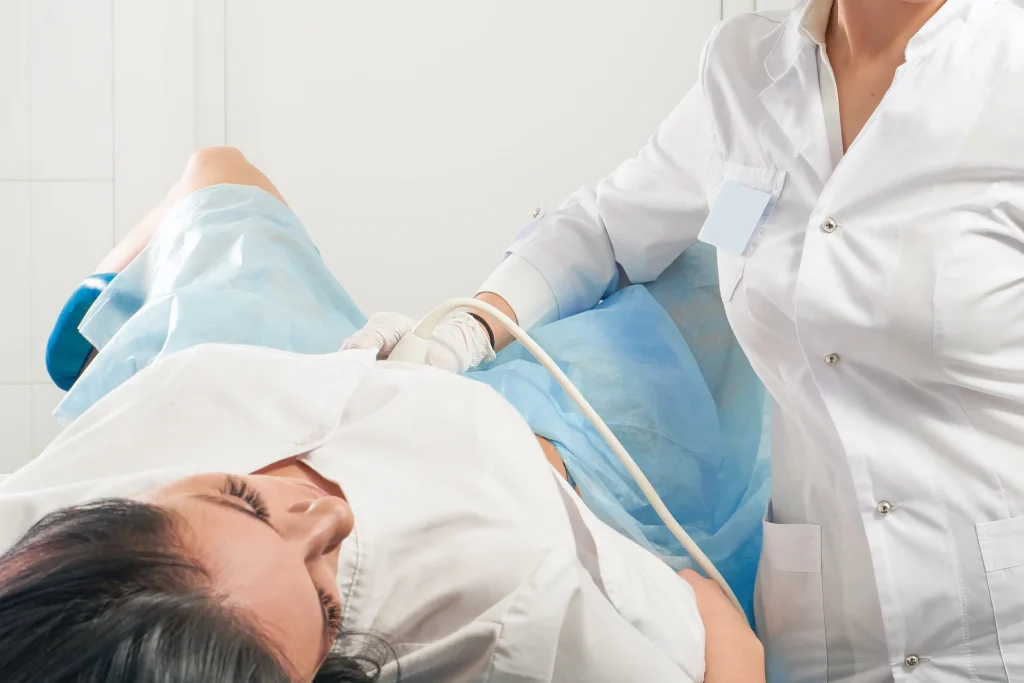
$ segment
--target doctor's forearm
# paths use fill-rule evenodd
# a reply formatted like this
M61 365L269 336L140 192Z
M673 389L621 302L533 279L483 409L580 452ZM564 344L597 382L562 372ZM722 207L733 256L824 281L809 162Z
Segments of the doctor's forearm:
M477 312L489 325L494 335L496 353L510 344L515 339L502 324L488 314ZM479 293L475 298L496 308L518 324L518 318L515 312L507 302L499 295L489 292Z
M477 298L494 306L513 319L519 326L528 331L535 327L557 319L559 314L557 298L549 282L543 273L529 261L513 253L508 255L477 290ZM495 334L495 351L499 351L514 340L505 328L489 318L485 318Z

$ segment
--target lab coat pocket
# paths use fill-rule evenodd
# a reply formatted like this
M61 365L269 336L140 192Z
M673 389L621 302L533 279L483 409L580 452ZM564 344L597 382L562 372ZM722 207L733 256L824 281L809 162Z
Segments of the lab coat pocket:
M1024 584L1024 516L1000 521L977 524L977 534L987 576L988 587L996 622L999 645L1007 678L1010 683L1024 683Z
M769 223L785 186L786 172L778 169L753 167L727 162L721 165L718 179L708 184L708 203L711 208L707 219L698 237L700 241L713 245L717 248L720 287L722 299L727 302L732 299L742 278L747 258L754 252L758 238Z
M758 634L764 645L769 683L820 683L827 679L827 665L821 563L821 526L806 524L777 524L772 522L770 509L763 523L763 546L755 593L755 611Z
M770 220L782 193L787 173L779 169L750 167L731 163L723 163L717 178L707 184L707 200L710 210L698 237L700 241L713 245L719 250L740 256L747 256L751 254L758 236Z

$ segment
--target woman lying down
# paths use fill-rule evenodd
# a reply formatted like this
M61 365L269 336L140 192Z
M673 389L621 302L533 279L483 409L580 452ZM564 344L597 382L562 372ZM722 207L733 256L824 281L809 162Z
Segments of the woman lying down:
M67 305L47 351L50 371L71 390L58 412L74 422L44 453L0 485L0 679L6 683L391 681L763 682L764 659L757 639L715 584L687 570L681 577L660 558L660 540L645 548L607 525L584 503L586 483L572 481L573 460L587 447L535 436L524 414L492 387L517 392L508 370L487 383L428 368L376 362L371 351L332 352L364 319L319 260L306 234L273 185L234 149L212 149L197 153L166 199L99 266L98 298L82 288ZM87 309L81 337L66 330Z

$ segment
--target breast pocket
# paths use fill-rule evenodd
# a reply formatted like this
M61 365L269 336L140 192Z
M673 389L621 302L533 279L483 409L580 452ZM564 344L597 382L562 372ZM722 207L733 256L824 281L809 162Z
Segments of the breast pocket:
M771 521L771 508L763 523L763 546L755 593L755 612L758 634L764 645L769 683L820 683L826 680L827 668L821 565L821 529L819 525L799 524L777 524Z
M992 605L996 621L1000 651L1009 683L1024 683L1024 517L1010 519L976 525L978 538L983 558Z
M708 203L711 209L699 236L699 240L717 247L719 279L722 299L727 302L732 299L743 276L747 259L756 249L758 238L769 222L785 185L786 172L778 169L753 167L727 162L722 164L717 180L708 184Z

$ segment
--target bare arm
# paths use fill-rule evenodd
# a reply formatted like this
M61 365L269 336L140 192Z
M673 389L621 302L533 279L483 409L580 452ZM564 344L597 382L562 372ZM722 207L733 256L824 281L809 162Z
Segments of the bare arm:
M764 650L762 645L748 624L745 617L739 614L716 583L690 570L683 570L679 575L693 587L706 634L706 670L704 683L766 683Z
M567 479L567 469L555 446L548 440L540 436L536 436L548 462L562 477ZM573 487L577 494L579 494L578 488Z

